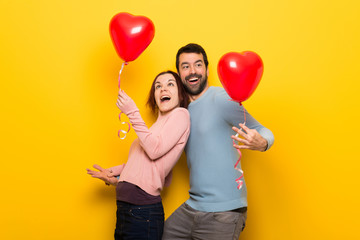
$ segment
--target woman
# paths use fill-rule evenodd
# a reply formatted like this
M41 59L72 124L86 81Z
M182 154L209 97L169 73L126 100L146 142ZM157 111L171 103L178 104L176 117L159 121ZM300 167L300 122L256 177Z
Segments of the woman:
M134 102L123 90L119 91L117 105L120 110L127 115L138 137L131 145L127 163L122 165L104 169L97 165L93 167L100 171L88 170L88 174L104 181L108 184L116 185L117 209L117 220L115 234L115 239L161 239L163 231L164 219L164 212L160 193L164 185L169 185L171 178L171 170L181 155L184 148L190 132L190 116L186 108L189 103L189 99L184 89L180 77L174 72L169 71L158 74L152 84L147 103L153 111L159 115L156 121L148 130Z

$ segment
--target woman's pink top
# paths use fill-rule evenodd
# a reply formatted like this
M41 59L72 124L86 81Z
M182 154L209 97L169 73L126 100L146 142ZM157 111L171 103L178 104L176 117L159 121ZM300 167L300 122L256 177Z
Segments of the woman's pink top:
M126 164L121 165L109 168L115 174L120 176L119 181L125 181L138 186L148 193L155 196L159 195L164 186L169 186L171 179L171 171L174 166L180 157L182 153L190 133L190 116L187 109L179 107L164 115L159 115L155 123L149 129L142 119L138 109L134 103L128 108L124 112L128 117L138 137L131 145L129 152L128 160Z

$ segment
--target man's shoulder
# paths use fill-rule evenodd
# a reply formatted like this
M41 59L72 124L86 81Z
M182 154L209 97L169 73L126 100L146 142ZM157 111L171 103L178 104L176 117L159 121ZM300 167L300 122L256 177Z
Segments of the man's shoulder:
M209 90L214 93L221 93L225 92L224 88L216 86L210 86L208 90Z
M212 86L209 89L209 90L211 94L217 101L222 100L226 100L226 101L230 99L229 95L227 93L224 89L225 88L220 87Z

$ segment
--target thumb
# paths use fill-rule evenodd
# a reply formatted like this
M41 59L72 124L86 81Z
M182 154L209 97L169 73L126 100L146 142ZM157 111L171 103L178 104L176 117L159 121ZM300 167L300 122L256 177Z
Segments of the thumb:
M113 173L110 173L107 175L109 178L117 176Z

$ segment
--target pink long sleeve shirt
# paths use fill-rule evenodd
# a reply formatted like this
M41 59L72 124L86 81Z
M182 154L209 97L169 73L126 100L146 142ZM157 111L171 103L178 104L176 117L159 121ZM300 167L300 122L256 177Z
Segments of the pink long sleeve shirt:
M171 171L174 166L180 157L182 153L190 133L190 116L187 109L179 107L164 115L159 115L155 123L149 129L142 119L138 109L134 103L130 110L125 111L138 137L131 145L129 152L128 160L126 164L121 165L110 168L115 175L120 175L119 181L125 181L138 186L150 195L158 196L165 185L168 186L171 180Z

